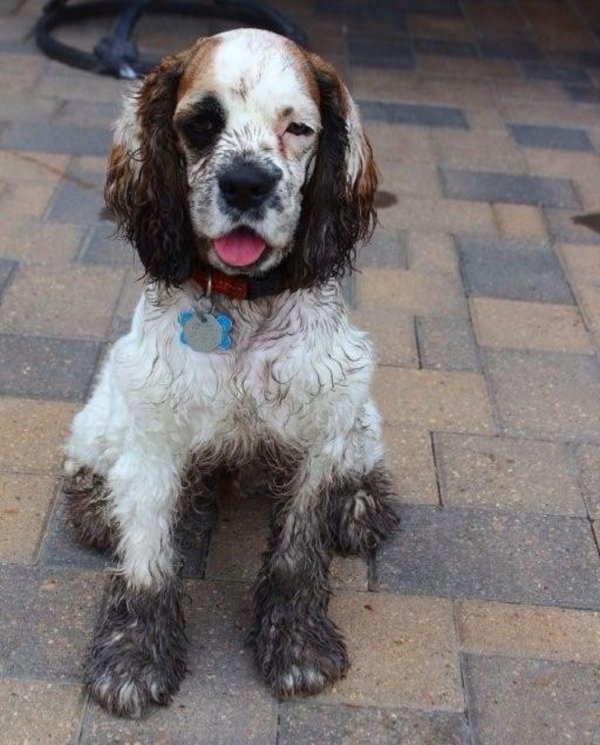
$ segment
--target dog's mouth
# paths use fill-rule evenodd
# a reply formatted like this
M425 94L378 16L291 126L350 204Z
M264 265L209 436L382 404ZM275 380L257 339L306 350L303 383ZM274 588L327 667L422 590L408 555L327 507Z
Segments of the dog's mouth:
M239 227L213 240L212 245L218 257L223 263L233 267L248 267L256 263L263 254L267 248L267 243L263 238L249 228L245 227Z

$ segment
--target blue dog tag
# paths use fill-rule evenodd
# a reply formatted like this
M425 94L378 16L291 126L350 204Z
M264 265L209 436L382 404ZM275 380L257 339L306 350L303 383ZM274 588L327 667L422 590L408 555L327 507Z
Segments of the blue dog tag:
M197 352L206 353L229 349L232 344L230 332L233 325L231 318L226 313L196 313L193 309L180 312L178 320L182 328L180 335L181 342Z

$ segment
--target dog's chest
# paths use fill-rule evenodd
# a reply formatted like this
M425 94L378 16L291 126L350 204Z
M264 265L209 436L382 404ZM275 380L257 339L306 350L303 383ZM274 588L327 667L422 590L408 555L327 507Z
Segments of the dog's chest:
M132 378L124 385L134 385L160 401L171 401L170 405L161 408L166 426L175 427L197 442L236 439L255 441L264 437L298 441L312 441L335 429L350 427L357 408L367 395L372 367L371 347L364 334L351 326L335 289L319 294L298 292L279 298L266 308L254 303L217 307L218 312L229 312L232 322L230 347L208 353L195 350L181 339L181 313L189 309L189 298L183 294L172 298L170 304L157 307L149 302L141 306L130 336L124 342L124 358L132 357L122 371ZM132 362L139 349L143 349L142 368ZM152 386L142 385L142 380L153 380ZM174 415L179 423L166 421ZM131 370L140 370L134 377Z
M232 417L237 427L245 423L253 427L289 416L290 412L300 410L310 403L318 390L323 396L332 385L331 378L324 384L318 384L320 351L307 349L305 341L300 335L286 335L276 339L271 335L254 334L245 336L241 334L234 336L232 349L224 353L216 353L209 356L195 356L197 381L203 387L211 381L216 394L214 400L217 416ZM323 345L323 339L318 346Z
M322 430L330 416L341 417L342 404L354 395L360 395L361 379L370 375L370 349L363 335L348 325L345 317L332 318L332 308L325 304L316 308L296 307L271 316L267 319L233 315L232 346L227 351L206 355L191 352L188 358L194 364L194 387L199 405L207 403L217 431L246 432L255 436L264 433L306 438Z

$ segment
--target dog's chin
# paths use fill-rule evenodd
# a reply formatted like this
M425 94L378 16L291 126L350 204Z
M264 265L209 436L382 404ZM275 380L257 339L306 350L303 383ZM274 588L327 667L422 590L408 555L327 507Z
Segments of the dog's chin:
M230 231L214 239L204 238L202 242L202 258L209 265L229 275L243 275L253 277L262 276L278 266L286 256L286 249L272 245L261 235L257 232L244 226Z

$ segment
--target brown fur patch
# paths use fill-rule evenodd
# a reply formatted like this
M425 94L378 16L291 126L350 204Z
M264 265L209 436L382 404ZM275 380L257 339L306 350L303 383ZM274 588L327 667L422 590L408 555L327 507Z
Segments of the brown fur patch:
M362 140L362 160L364 165L356 181L355 188L355 194L360 203L365 216L372 211L375 203L375 196L379 180L379 173L373 155L372 147L367 137L363 131Z
M112 146L108 160L107 180L104 193L106 202L112 214L122 212L123 208L116 205L126 205L128 186L131 174L130 169L130 156L124 144L117 143Z
M312 83L311 87L309 88L310 94L318 105L320 104L321 95L318 81L315 75L315 69L322 75L335 81L335 85L339 92L341 108L339 113L346 119L349 110L347 90L342 80L334 67L316 54L313 53L303 52L307 62L307 67Z
M214 88L213 84L214 56L216 49L221 43L221 39L214 37L200 38L193 47L187 51L187 62L180 81L177 93L177 102L181 101L195 89L201 88L206 92Z
M313 58L321 59L316 55L309 53L302 49L291 41L287 41L287 49L299 72L305 82L306 90L317 106L320 106L320 91L319 86L313 71L312 64Z

